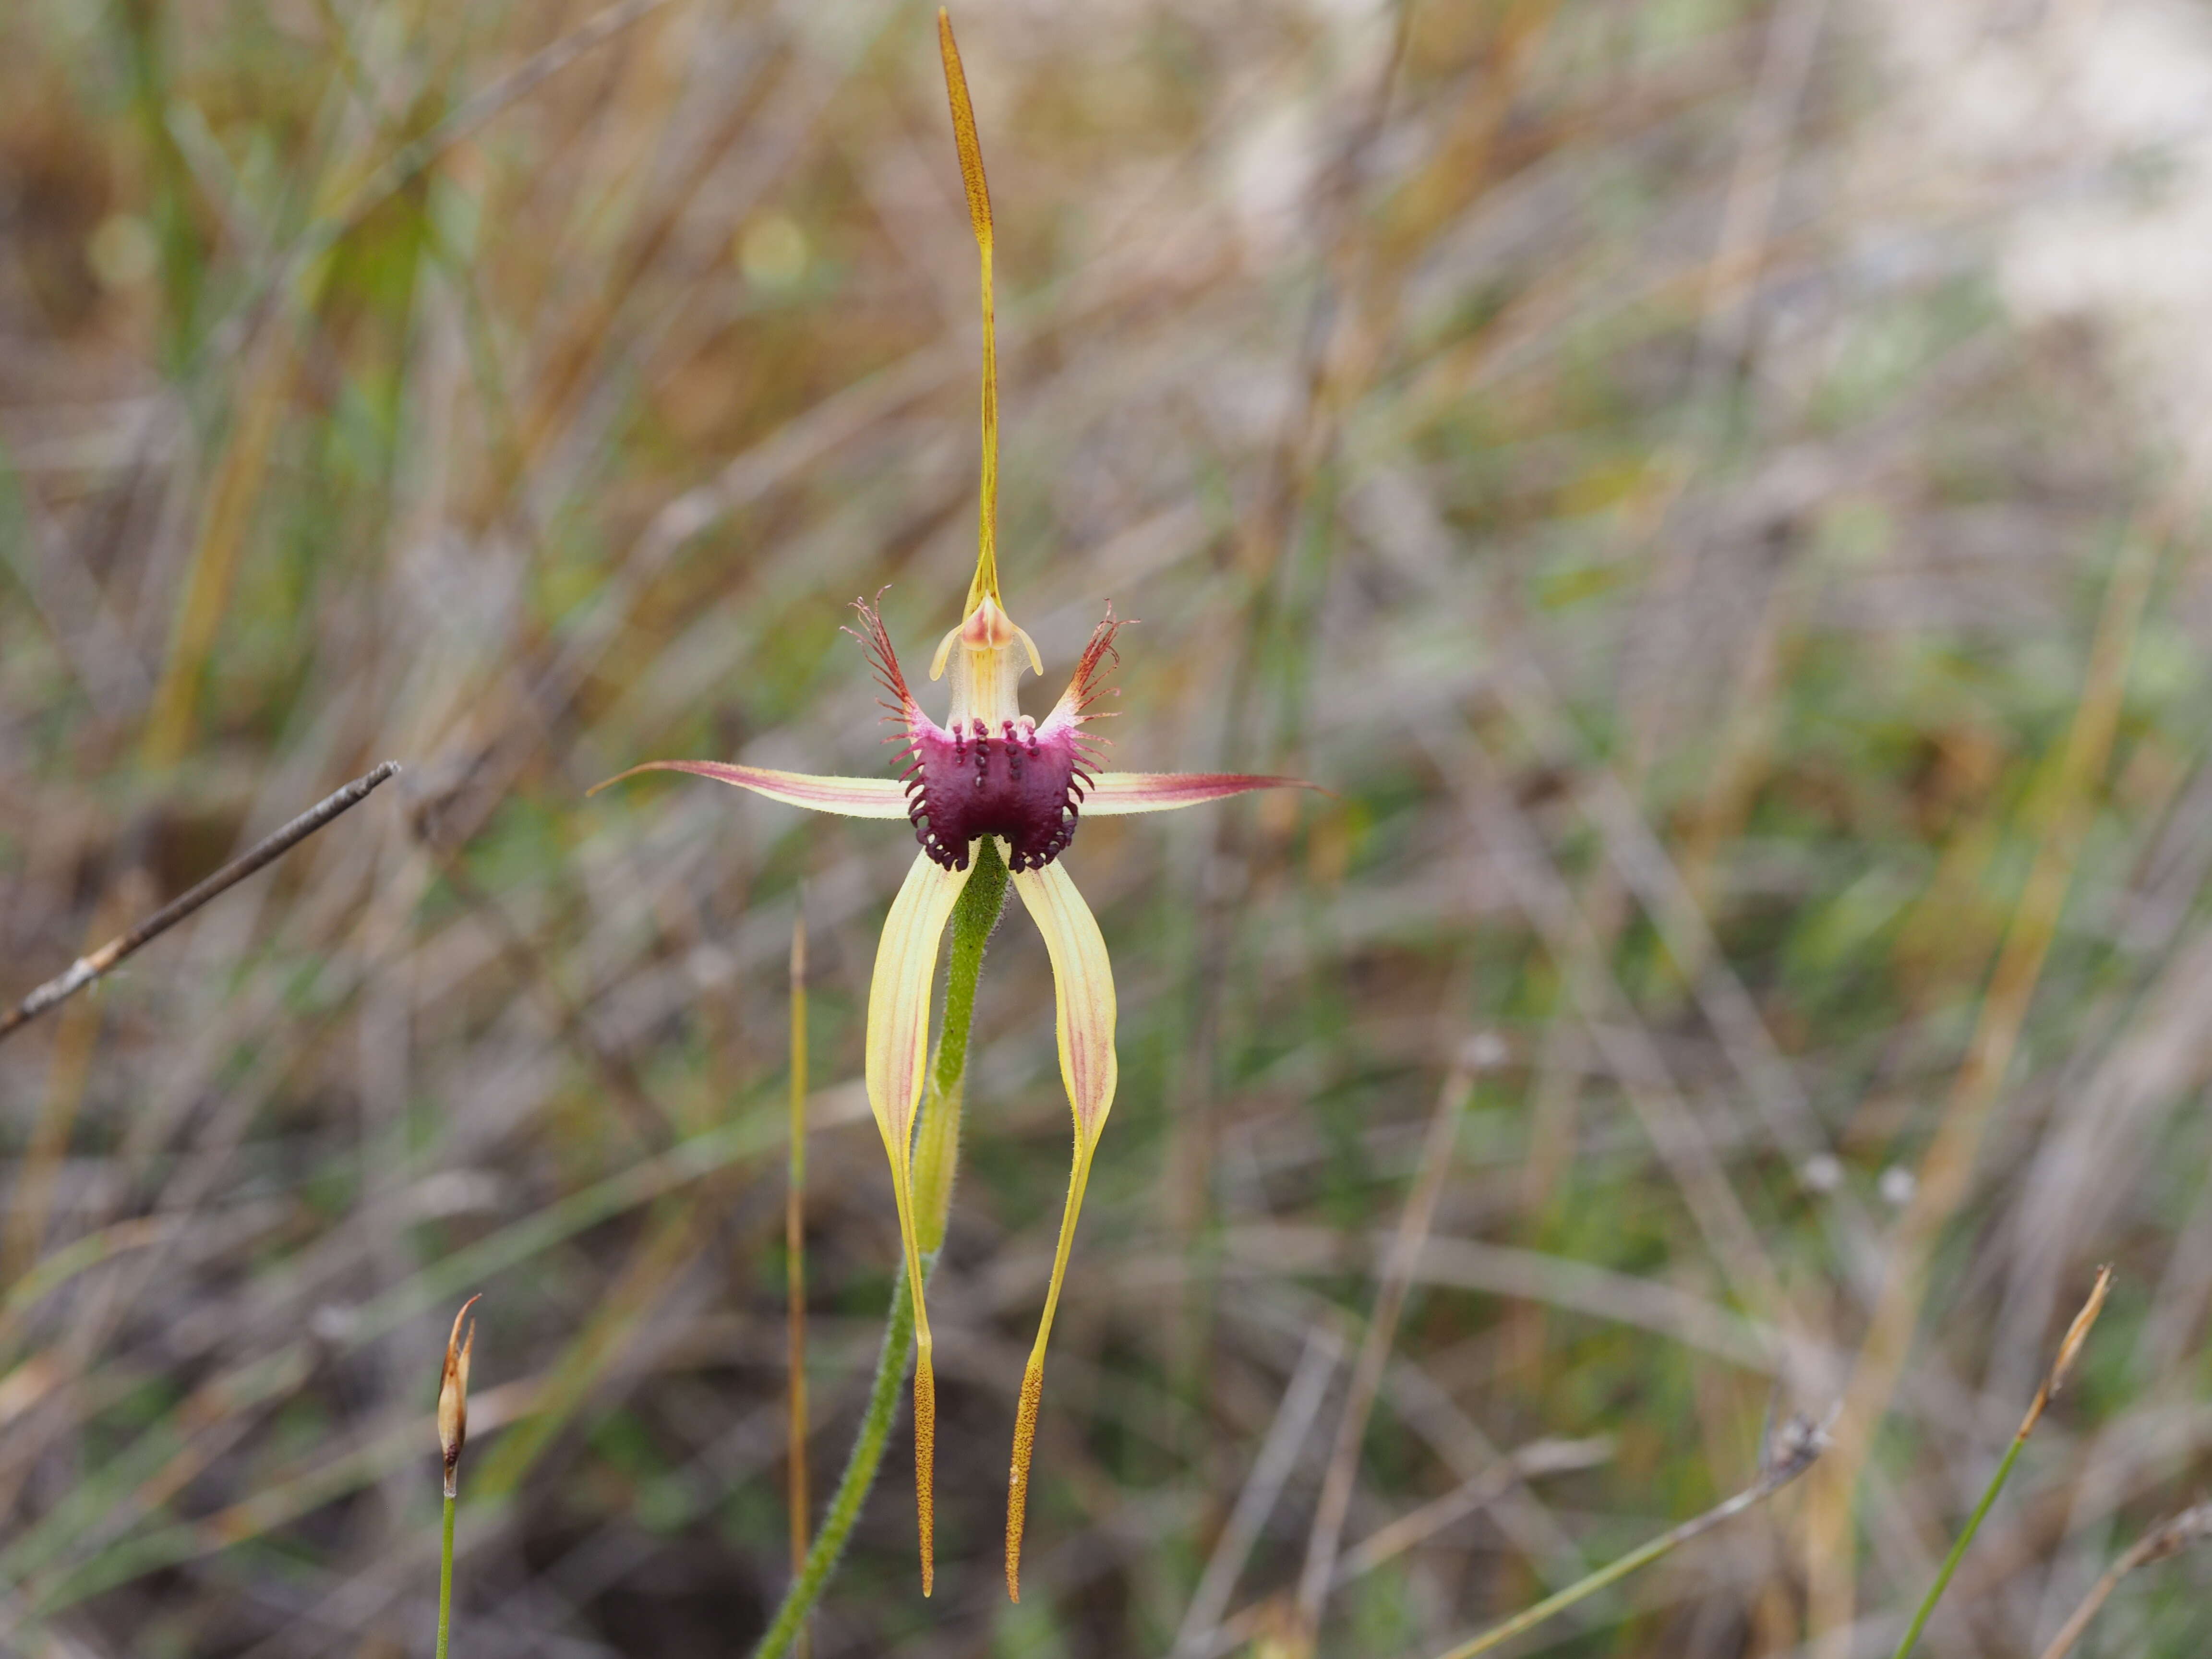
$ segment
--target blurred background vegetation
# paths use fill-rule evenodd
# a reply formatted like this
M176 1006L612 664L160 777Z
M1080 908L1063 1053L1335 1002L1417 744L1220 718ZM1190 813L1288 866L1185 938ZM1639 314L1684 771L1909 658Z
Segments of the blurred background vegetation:
M2212 39L2178 6L1737 0L970 0L958 15L999 214L1006 595L1059 680L1108 599L1127 616L1116 764L1298 771L1335 793L1086 824L1069 856L1116 955L1123 1074L1058 1327L1018 1608L1000 1589L1001 1472L1068 1156L1040 943L1016 917L985 969L963 1182L933 1296L942 1413L937 1595L918 1597L904 1429L815 1632L816 1654L1111 1656L1267 1650L1300 1565L1382 1257L1454 1061L1480 1066L1358 1462L1322 1653L1422 1656L1747 1483L1770 1418L1858 1402L1814 1477L1524 1645L1584 1656L1885 1654L2010 1433L2097 1261L2118 1264L2112 1309L1928 1635L1941 1656L2034 1654L2102 1566L2204 1476L2212 1250L2208 569L2200 540ZM874 933L912 850L896 827L818 819L691 781L584 788L648 757L868 772L884 755L845 604L876 589L910 665L954 619L974 537L975 276L927 8L901 1L10 0L0 11L0 995L10 1000L343 780L395 757L398 783L0 1052L0 1647L41 1656L382 1655L427 1651L434 1580L437 1363L453 1307L481 1290L455 1650L470 1656L739 1652L784 1584L782 1144L787 945L802 886L812 947L813 1463L835 1471L866 1386L897 1246L881 1150L856 1081ZM2130 1579L2081 1652L2201 1654L2206 1565L2184 1559ZM1499 1480L1513 1452L1596 1437L1548 1473Z

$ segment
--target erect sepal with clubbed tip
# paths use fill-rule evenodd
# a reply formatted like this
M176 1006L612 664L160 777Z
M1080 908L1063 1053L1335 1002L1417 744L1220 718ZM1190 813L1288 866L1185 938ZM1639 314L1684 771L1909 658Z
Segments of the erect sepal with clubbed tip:
M467 1317L481 1295L472 1295L456 1315L445 1352L437 1408L437 1428L442 1458L444 1496L449 1499L457 1497L458 1465L465 1440L468 1382L476 1322Z
M996 605L1000 600L995 546L998 447L998 419L994 280L994 224L974 111L948 12L940 5L937 16L939 46L955 134L956 148L979 255L982 345L981 401L981 468L978 526L978 562L963 610L963 617L972 617L987 600Z

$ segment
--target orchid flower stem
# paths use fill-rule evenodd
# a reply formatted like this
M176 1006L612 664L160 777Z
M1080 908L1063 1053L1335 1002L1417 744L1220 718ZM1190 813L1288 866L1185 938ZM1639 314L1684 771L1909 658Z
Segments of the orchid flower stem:
M435 1649L436 1659L447 1659L453 1577L456 1503L456 1497L449 1493L443 1499L440 1566L440 1583Z
M866 1407L839 1481L799 1573L795 1577L772 1624L754 1650L754 1659L779 1659L791 1651L836 1570L845 1546L879 1472L891 1428L897 1416L901 1389L914 1349L913 1304L902 1261L893 1285L887 1326Z
M988 837L978 844L975 870L954 910L948 988L937 1056L917 1125L914 1183L922 1273L926 1276L943 1241L955 1170L969 1033L984 950L1004 908L1008 872L994 843ZM915 1297L910 1293L908 1267L902 1261L891 1290L885 1334L864 1413L839 1481L803 1564L752 1659L780 1659L791 1650L836 1571L847 1543L876 1480L897 1413L902 1382L915 1351Z

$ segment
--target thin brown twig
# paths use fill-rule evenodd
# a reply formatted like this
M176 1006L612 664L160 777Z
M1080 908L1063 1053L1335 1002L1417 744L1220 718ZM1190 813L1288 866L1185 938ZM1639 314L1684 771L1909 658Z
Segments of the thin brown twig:
M224 892L270 864L351 808L402 769L398 763L388 761L333 793L131 929L77 960L70 968L33 989L15 1007L0 1015L0 1040L99 979L126 957L187 918Z
M1332 1591L1371 1571L1507 1496L1518 1485L1540 1476L1586 1470L1612 1460L1617 1445L1609 1435L1574 1439L1548 1438L1530 1443L1462 1483L1453 1490L1380 1527L1341 1557L1330 1579Z
M1431 1121L1414 1187L1406 1203L1355 1366L1309 1538L1306 1557L1297 1592L1297 1623L1310 1638L1330 1586L1358 1469L1359 1451L1423 1247L1428 1237L1463 1114L1473 1092L1474 1072L1482 1057L1470 1044L1443 1084Z
M1820 1459L1830 1444L1826 1430L1802 1416L1790 1419L1766 1446L1759 1478L1751 1486L1702 1514L1676 1526L1561 1591L1439 1656L1439 1659L1474 1659L1534 1627L1760 1504L1799 1478Z
M1520 1486L1541 1476L1583 1470L1605 1462L1614 1455L1614 1441L1605 1436L1577 1440L1547 1438L1515 1450L1451 1491L1384 1524L1339 1557L1328 1588L1332 1595L1474 1515L1496 1505ZM1273 1598L1252 1602L1231 1616L1182 1638L1173 1653L1176 1659L1216 1659L1249 1643L1281 1607Z
M2167 1558L2212 1536L2212 1503L2203 1503L2171 1516L2147 1534L2121 1556L2102 1575L2044 1652L2040 1659L2064 1659L2120 1582L2141 1566Z
M1221 1621L1243 1571L1299 1459L1305 1439L1322 1405L1340 1358L1341 1343L1325 1322L1316 1322L1306 1334L1304 1346L1243 1488L1219 1535L1187 1609L1170 1659L1195 1659L1198 1655L1221 1650L1217 1643L1236 1621Z

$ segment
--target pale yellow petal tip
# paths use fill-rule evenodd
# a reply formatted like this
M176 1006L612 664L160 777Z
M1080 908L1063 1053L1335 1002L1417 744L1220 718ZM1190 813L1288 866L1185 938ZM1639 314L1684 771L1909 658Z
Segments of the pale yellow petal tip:
M933 1591L933 1486L935 1397L933 1361L927 1348L919 1351L914 1385L916 1486L920 1560L923 1595L927 1600Z
M1042 1378L1041 1363L1033 1360L1025 1372L1020 1392L1011 1467L1006 1541L1006 1577L1010 1600L1018 1604L1020 1599L1019 1569L1025 1516L1026 1498L1042 1396Z

